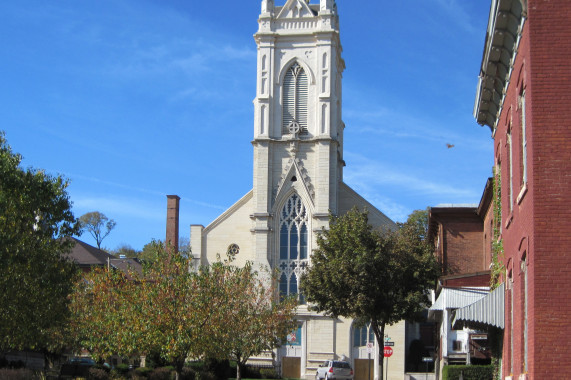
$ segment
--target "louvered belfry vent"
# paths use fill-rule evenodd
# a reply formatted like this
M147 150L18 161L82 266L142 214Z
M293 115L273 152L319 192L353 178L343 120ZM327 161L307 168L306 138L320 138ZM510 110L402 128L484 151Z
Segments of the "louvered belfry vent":
M295 124L299 125L299 133L307 133L308 77L304 70L298 63L294 63L288 70L284 78L283 87L283 119L282 130L284 134L290 134L295 128Z

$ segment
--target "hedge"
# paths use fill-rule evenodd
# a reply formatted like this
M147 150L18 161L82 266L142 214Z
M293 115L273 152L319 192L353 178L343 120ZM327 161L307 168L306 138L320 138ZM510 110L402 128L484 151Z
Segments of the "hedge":
M491 365L448 365L443 367L442 376L442 380L459 380L461 375L462 375L463 380L493 380L494 367Z

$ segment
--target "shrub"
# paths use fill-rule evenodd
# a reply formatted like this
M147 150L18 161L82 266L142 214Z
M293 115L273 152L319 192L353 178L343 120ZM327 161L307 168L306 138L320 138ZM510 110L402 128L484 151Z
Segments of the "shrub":
M208 372L203 372L196 374L199 375L196 380L221 380L215 374Z
M88 378L90 380L108 380L109 378L109 373L105 370L101 368L96 368L94 367L89 369Z
M116 366L115 369L120 375L126 375L129 371L130 369L128 364L125 364L123 363Z
M219 360L210 358L205 360L204 367L204 371L208 372L214 375L218 379L228 379L229 375L230 365L229 360Z
M458 380L462 374L463 380L493 380L494 367L491 365L480 366L478 365L448 365L443 367L442 376L442 380Z
M134 374L139 377L147 378L149 375L153 370L153 368L145 367L139 367L134 370Z
M196 378L196 373L193 369L188 367L184 367L181 374L180 375L180 380L195 380Z
M97 364L91 368L93 368L99 369L102 370L109 374L111 369L108 365L101 364Z
M174 368L169 366L170 367L163 367L157 368L155 369L151 372L147 376L149 380L170 380L172 376L171 375L173 374Z
M196 372L200 372L204 370L204 362L200 361L194 361L190 362L184 363L186 364L184 365L190 368Z
M280 377L276 370L275 369L267 368L263 368L261 369L260 370L260 374L263 379L279 379Z
M147 353L145 361L146 367L153 368L157 368L164 367L168 366L168 362L162 357L161 356L159 352L152 352L148 354Z

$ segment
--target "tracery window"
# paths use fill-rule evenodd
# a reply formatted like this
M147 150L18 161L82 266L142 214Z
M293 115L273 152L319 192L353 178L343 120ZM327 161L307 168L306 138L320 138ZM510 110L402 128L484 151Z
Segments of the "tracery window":
M367 343L374 343L375 339L374 332L372 328L370 323L359 328L355 327L353 331L353 347L362 347L367 345Z
M239 253L240 249L238 245L234 243L230 245L229 246L227 250L227 254L230 256L235 256Z
M307 74L304 70L298 63L294 63L287 71L283 83L283 116L282 129L283 133L306 132L307 128L308 92L308 78Z
M285 203L280 213L279 236L279 249L280 253L279 262L280 280L279 289L282 296L294 294L298 294L301 274L307 269L308 263L308 216L307 211L301 199L297 194L293 194ZM299 298L300 303L305 303L304 297L300 293Z

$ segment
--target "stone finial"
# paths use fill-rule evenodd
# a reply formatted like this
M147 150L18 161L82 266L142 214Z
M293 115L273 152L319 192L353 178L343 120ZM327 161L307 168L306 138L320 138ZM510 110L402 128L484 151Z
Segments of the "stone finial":
M269 13L273 12L274 8L274 0L262 0L262 7L261 11L263 15L265 13Z
M332 11L334 10L335 6L335 0L320 0L320 10L323 11L327 10Z

